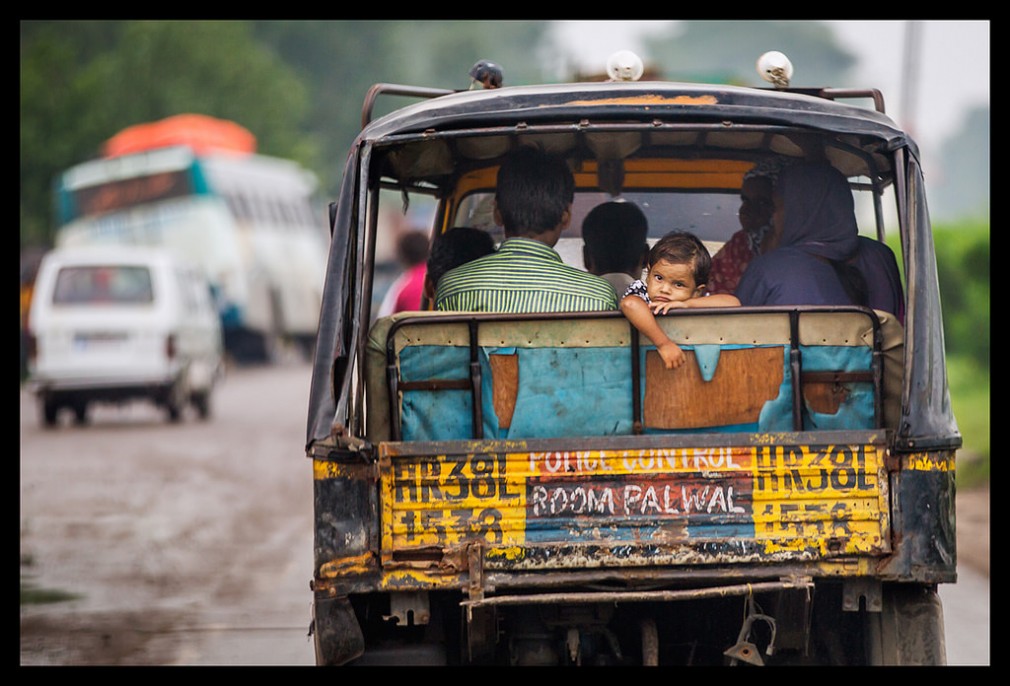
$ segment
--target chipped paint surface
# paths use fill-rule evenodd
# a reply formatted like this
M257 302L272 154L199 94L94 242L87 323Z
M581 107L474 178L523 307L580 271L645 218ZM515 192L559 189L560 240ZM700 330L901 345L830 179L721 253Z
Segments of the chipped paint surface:
M953 452L947 451L940 452L925 452L911 453L902 457L902 470L929 471L954 471L955 467L955 457Z
M313 478L317 480L322 480L336 478L345 478L350 477L354 469L349 469L348 465L334 461L322 460L313 460Z
M370 562L375 558L370 552L362 555L338 558L323 565L320 570L320 578L333 578L345 574L358 574L363 573L369 570Z
M666 97L657 94L653 95L643 95L631 97L626 97L570 101L566 104L573 105L597 106L606 105L699 105L713 105L718 103L718 99L713 95L692 96L682 95L671 97Z
M688 564L815 560L844 556L888 553L887 481L881 452L873 445L764 445L741 447L551 452L481 452L479 441L468 454L382 455L382 565L439 566L436 560L425 557L412 562L411 552L445 550L476 543L482 546L487 567L505 569L590 568L613 565Z

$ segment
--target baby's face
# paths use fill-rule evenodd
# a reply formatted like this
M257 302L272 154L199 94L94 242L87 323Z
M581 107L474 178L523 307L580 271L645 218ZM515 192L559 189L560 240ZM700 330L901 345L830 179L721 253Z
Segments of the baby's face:
M703 284L695 284L693 264L675 264L665 260L660 260L649 269L646 284L649 297L652 302L686 301L701 294Z

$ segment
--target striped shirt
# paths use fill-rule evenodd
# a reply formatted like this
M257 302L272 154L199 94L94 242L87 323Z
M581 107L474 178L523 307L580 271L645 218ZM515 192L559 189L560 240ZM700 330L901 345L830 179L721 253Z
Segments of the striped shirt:
M452 269L439 279L435 300L437 311L473 311L511 313L595 311L616 310L618 305L613 287L606 280L564 263L557 252L542 242L524 238L510 238L503 242L496 252Z

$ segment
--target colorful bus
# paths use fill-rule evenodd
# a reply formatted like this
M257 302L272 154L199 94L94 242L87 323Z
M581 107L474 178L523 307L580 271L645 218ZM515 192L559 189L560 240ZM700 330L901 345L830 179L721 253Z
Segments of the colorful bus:
M107 141L101 158L75 165L60 176L55 190L58 225L56 244L61 247L101 244L155 245L169 247L202 267L210 280L221 316L226 348L236 361L268 361L286 344L309 350L315 339L328 244L324 215L313 206L317 181L313 174L292 161L256 154L254 136L237 124L200 115L182 115L126 129Z

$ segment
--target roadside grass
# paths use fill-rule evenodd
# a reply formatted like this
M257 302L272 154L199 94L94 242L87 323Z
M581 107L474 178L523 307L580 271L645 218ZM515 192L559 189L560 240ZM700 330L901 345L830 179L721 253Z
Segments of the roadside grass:
M22 576L20 580L20 605L48 604L62 602L79 599L80 595L56 589L52 589L38 588L29 580Z
M958 488L970 488L982 485L988 481L990 464L990 376L988 370L982 368L970 358L961 356L948 356L947 365L952 407L963 439L963 448L958 452L957 471Z
M56 603L79 599L84 596L57 589L39 588L31 579L31 575L20 574L20 605L31 605ZM22 567L31 567L34 563L34 557L29 553L22 553L20 563Z

